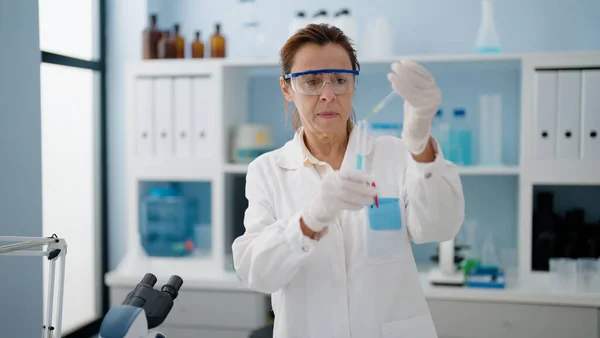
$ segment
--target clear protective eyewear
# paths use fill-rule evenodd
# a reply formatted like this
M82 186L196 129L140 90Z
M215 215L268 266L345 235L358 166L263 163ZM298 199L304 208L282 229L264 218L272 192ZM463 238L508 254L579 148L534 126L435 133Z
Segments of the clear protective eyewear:
M332 91L337 95L342 95L354 89L356 82L356 78L360 73L356 70L340 69L323 69L319 70L313 70L302 72L285 74L283 79L290 80L293 90L298 93L306 95L321 95L323 89L327 83L331 84Z

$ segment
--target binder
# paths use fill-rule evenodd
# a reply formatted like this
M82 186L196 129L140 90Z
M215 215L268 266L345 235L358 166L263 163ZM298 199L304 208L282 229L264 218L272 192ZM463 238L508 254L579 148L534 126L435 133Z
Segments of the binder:
M536 71L535 78L535 101L534 124L533 157L536 159L550 159L555 158L557 139L556 135L558 76L557 71Z
M582 95L581 97L582 105L581 109L582 113L582 133L581 137L582 157L583 160L600 160L600 69L594 70L584 70L582 74Z
M156 147L156 155L162 157L168 157L173 155L174 151L173 124L173 82L171 78L166 77L154 78L154 93L153 93L155 108L155 113L154 117L156 134L155 133Z
M153 142L154 138L153 121L153 81L149 78L137 78L134 83L134 120L136 133L134 142L135 148L134 152L138 156L152 156L154 153L154 146Z
M192 137L191 132L192 98L191 96L192 86L190 77L179 77L174 79L174 100L175 136L175 156L183 158L191 157L192 153Z
M211 121L210 116L215 113L213 110L214 95L212 89L212 83L210 77L196 77L193 79L192 104L192 115L194 130L193 129L194 137L193 143L194 153L194 157L202 159L207 159L211 157L213 149L211 142L214 136L212 134L211 129Z
M558 108L557 131L557 158L564 159L580 159L581 117L581 70L558 70Z

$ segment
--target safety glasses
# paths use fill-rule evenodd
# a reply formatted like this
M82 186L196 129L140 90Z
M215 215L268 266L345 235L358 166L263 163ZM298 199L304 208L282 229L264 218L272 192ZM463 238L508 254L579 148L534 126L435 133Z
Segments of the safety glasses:
M330 83L334 94L339 95L345 94L353 90L356 84L356 78L359 74L358 70L336 69L322 69L320 70L313 70L302 72L288 74L284 75L284 79L289 80L294 91L301 94L308 95L321 95L324 88L327 83Z

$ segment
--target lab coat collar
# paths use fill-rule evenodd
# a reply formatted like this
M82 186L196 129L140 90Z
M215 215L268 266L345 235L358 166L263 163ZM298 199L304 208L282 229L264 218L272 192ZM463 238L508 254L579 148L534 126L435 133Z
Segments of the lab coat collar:
M304 159L304 155L302 151L301 142L300 138L302 134L302 127L295 132L294 138L286 143L281 149L280 155L276 159L275 163L283 169L294 170L303 167ZM356 150L358 145L358 138L357 127L353 126L352 130L351 130L347 147L342 165L342 169L354 169L357 152ZM367 143L367 155L371 152L373 140L371 136L368 136Z

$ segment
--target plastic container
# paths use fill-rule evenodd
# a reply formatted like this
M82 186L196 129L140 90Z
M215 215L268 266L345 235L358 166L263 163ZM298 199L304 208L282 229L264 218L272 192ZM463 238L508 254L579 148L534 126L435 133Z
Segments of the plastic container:
M463 109L454 109L454 117L452 121L449 136L450 150L448 159L452 162L458 165L467 166L472 165L472 133L466 118L466 111Z
M485 94L480 96L480 149L479 156L481 165L502 165L502 97L498 94Z
M346 36L352 40L351 42L356 45L357 43L357 22L355 17L351 15L350 9L344 8L335 14L332 24L342 30Z
M363 38L362 38L359 50L360 58L377 58L390 57L393 55L392 48L392 30L389 22L385 16L378 16L375 20L367 24Z
M194 252L197 240L196 239L195 223L196 215L196 201L184 198L173 186L168 187L155 187L151 188L148 195L142 198L140 205L140 223L139 230L143 248L148 256L167 257L174 257L189 256Z
M298 30L304 28L309 22L306 17L306 15L304 11L298 11L295 16L290 22L288 28L288 36L290 37L295 34Z
M327 11L325 10L320 10L314 14L312 19L311 19L310 23L317 24L322 24L320 23L328 24L330 23L330 19Z
M443 111L441 109L436 112L436 114L432 123L432 135L437 141L440 147L443 154L448 154L449 150L449 140L450 124L445 120L443 115Z
M482 0L482 16L480 26L479 28L475 45L475 53L497 53L501 52L500 44L494 21L494 9L492 0Z

